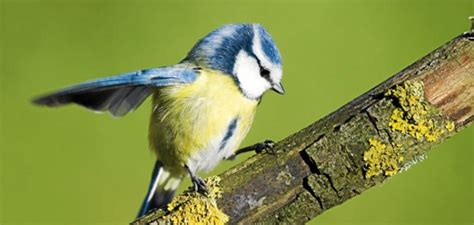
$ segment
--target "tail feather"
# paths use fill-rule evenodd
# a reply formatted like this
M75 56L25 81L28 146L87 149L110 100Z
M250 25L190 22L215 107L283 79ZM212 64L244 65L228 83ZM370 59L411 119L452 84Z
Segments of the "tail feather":
M169 172L165 169L160 161L156 161L151 180L147 193L137 216L137 218L144 216L148 212L152 210L162 208L166 208L167 204L171 201L182 179L182 176L174 176Z

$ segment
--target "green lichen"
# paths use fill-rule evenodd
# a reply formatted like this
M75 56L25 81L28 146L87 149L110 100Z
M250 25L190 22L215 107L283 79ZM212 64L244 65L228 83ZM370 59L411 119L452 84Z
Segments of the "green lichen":
M293 178L293 177L289 171L289 169L288 165L286 165L285 170L280 171L277 176L276 179L279 181L283 181L286 185L290 185Z
M229 220L228 216L219 210L216 203L216 199L221 197L222 191L220 187L219 188L220 177L213 176L206 179L206 183L208 188L208 192L207 197L194 191L188 191L174 198L172 202L168 204L168 210L170 213L163 217L167 221L172 224L212 224L219 225L224 224Z
M383 174L387 176L392 176L396 174L399 170L399 163L403 162L403 157L401 153L398 149L388 146L376 138L370 138L369 140L370 148L366 151L364 153L363 159L365 163L366 170L365 177L369 178Z
M390 117L389 124L388 124L392 131L396 131L404 134L408 134L420 140L424 139L430 142L438 141L439 137L446 131L443 129L435 126L435 122L432 118L432 116L434 109L424 98L424 94L423 83L420 81L407 81L402 84L397 86L393 89L388 90L384 95L393 97L397 99L400 107L394 109ZM452 131L451 125L446 127L447 131Z

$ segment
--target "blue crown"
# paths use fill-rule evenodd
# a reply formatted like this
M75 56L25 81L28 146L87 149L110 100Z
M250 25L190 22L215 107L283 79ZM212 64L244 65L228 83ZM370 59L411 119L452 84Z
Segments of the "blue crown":
M183 61L184 62L192 62L200 65L204 65L212 69L219 70L231 75L233 75L233 69L237 54L243 49L250 55L255 55L252 50L253 40L255 34L254 27L256 27L260 36L260 40L263 52L266 54L267 58L277 65L281 65L281 58L279 52L270 35L261 25L255 24L228 24L230 25L225 25L213 31L196 43Z

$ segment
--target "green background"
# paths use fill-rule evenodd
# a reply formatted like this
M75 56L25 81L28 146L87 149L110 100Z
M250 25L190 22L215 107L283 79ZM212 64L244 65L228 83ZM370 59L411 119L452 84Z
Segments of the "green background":
M106 114L96 115L76 106L53 109L35 107L28 102L34 96L85 80L156 66L174 64L184 57L195 41L222 24L237 22L259 22L270 31L283 56L285 96L268 93L259 107L255 124L243 145L267 139L279 140L331 112L462 32L469 30L468 16L474 13L473 0L420 1L408 0L376 1L253 1L157 1L107 1L103 0L75 1L45 0L41 1L5 1L1 2L0 139L0 200L0 224L126 224L133 220L146 190L155 156L147 149L147 130L150 107L149 99L137 112L116 120ZM435 148L424 162L336 208L332 209L315 219L311 224L470 224L474 223L473 164L473 126ZM248 154L236 161L223 163L213 173L229 168L252 154Z

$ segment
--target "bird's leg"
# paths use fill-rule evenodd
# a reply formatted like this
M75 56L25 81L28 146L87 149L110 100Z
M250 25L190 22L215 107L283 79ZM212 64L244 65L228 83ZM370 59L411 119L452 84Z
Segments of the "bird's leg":
M233 160L235 159L237 155L248 152L254 151L258 154L263 152L265 151L271 154L275 154L275 151L274 153L273 148L275 144L276 143L271 140L266 140L263 142L257 143L253 145L242 148L236 151L234 154L226 159Z
M198 192L202 194L207 195L208 191L205 181L193 172L190 169L186 164L185 167L191 178L193 185L194 191Z

